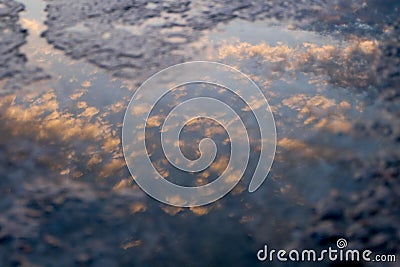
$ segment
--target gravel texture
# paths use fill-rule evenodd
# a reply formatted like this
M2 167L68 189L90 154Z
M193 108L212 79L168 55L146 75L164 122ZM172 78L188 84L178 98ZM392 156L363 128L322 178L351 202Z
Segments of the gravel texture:
M6 80L6 85L1 89L0 93L5 93L21 87L32 82L47 78L40 68L28 65L26 56L20 52L20 47L25 44L28 33L21 26L18 22L19 20L19 13L24 10L24 6L16 1L12 0L1 0L0 3L0 80Z

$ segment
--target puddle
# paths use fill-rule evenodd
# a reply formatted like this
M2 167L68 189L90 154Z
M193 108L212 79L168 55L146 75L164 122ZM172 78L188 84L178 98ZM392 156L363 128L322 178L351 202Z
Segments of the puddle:
M287 44L292 47L301 44L305 42L317 45L332 44L339 45L339 42L328 36L324 36L313 32L298 30L290 30L284 25L272 25L268 26L268 22L264 21L260 21L250 22L242 20L235 20L228 23L218 26L210 38L214 42L233 42L238 41L247 42L253 44L265 43L269 45Z
M252 23L239 20L223 25L208 33L192 46L207 47L198 55L188 55L197 61L205 58L235 66L250 75L261 87L275 111L278 121L279 144L288 149L302 149L313 138L321 139L318 135L326 131L333 135L344 134L350 131L352 120L358 119L363 111L365 102L362 96L356 97L350 90L330 84L324 75L317 76L309 70L303 70L297 61L307 57L316 61L312 64L324 63L330 52L338 57L346 57L339 52L352 44L335 41L328 37L305 31L293 31L277 26L264 27L265 22L256 22ZM43 22L45 18L44 4L38 5L26 2L28 12L22 16L21 21L30 33L27 44L22 49L28 56L31 64L37 64L52 76L52 80L26 88L34 95L15 97L14 105L21 105L29 111L31 103L45 103L50 100L54 101L53 110L45 111L46 115L57 112L59 117L43 117L42 113L30 115L37 120L61 120L66 117L71 118L71 123L96 128L103 133L114 136L112 141L105 139L101 141L114 143L114 156L119 155L119 167L123 166L119 144L120 127L124 110L134 89L133 83L119 78L113 78L105 71L89 64L82 60L78 61L71 59L48 44L40 35L46 28ZM339 176L349 176L348 170L336 168L329 158L320 158L316 151L314 158L311 154L304 163L303 169L296 169L296 175L285 174L287 181L298 181L299 173L309 173L311 168L316 173L322 173L318 188L328 190L332 185L332 181L339 171L346 171ZM83 166L76 172L77 166L64 166L62 174L78 173L91 175L91 171ZM98 153L104 147L96 144L103 138L99 136L94 143L88 140L83 141L86 147L97 146ZM319 195L305 194L313 202L328 192L319 189ZM325 151L333 157L337 148L330 146ZM83 150L80 142L77 147L69 148L73 151ZM280 173L288 168L284 166L273 169ZM226 96L226 101L233 106L237 105ZM339 148L343 137L331 137L337 139ZM329 67L322 65L321 68L329 73ZM114 177L114 182L127 177ZM313 179L313 174L302 179ZM321 143L317 146L319 150L325 145ZM59 132L61 140L65 132ZM214 97L222 97L217 94L210 94ZM177 103L183 99L176 98ZM293 124L298 128L294 131ZM301 150L298 156L303 156ZM94 155L88 154L89 159ZM180 40L182 37L173 37Z
M383 154L385 158L395 156L399 147L389 136L368 133L368 128L374 125L394 125L396 115L387 112L384 104L379 101L371 88L379 87L376 75L376 62L380 55L379 42L373 39L352 39L340 41L313 32L293 31L280 27L264 27L262 22L248 23L237 21L225 25L210 36L210 43L220 43L215 54L218 61L234 66L250 76L256 82L267 97L274 113L278 136L277 152L270 177L274 183L279 184L282 195L296 203L312 206L336 191L343 195L350 195L365 189L365 184L354 178L364 177ZM255 201L261 205L267 198L268 186L263 186L264 194L254 195ZM360 172L360 162L366 167ZM360 130L356 125L363 125L364 130Z
M40 67L51 78L40 82L30 84L15 93L2 98L0 102L0 107L4 115L2 119L9 127L5 129L3 142L17 142L26 139L38 144L41 148L40 152L36 157L44 159L43 165L60 175L60 180L81 178L91 184L97 185L105 183L108 190L120 182L123 175L128 176L127 172L117 175L111 175L115 171L123 169L124 163L119 145L120 129L125 108L135 88L135 82L128 80L119 80L113 77L105 71L86 62L71 59L47 43L45 39L40 37L41 33L47 28L44 24L46 17L44 10L46 4L41 1L21 1L26 7L26 11L21 14L21 23L29 32L26 44L21 48L21 52L27 55L29 65ZM22 141L21 147L17 144L18 149L27 150L32 149ZM99 184L99 179L106 176L110 178L102 180ZM102 164L107 168L98 167Z
M282 26L266 26L266 22L250 22L234 20L205 33L198 41L188 44L188 50L178 52L193 60L212 60L234 66L250 76L261 88L273 110L278 133L278 148L274 164L268 179L257 193L249 194L244 190L250 178L248 174L229 196L210 206L187 210L163 206L144 196L130 178L121 151L121 128L125 109L137 85L144 79L140 76L135 80L112 77L109 72L81 60L72 59L50 45L40 35L45 29L45 2L24 0L27 12L21 13L21 23L29 32L28 41L21 51L27 55L30 64L41 67L52 79L32 84L15 94L0 99L4 125L2 146L15 146L10 151L19 151L14 160L33 160L34 168L30 170L30 179L46 183L46 178L56 181L54 188L63 181L85 189L75 198L81 198L90 191L98 213L95 217L106 222L116 234L107 234L113 246L107 255L121 255L121 247L133 249L145 258L150 248L167 256L171 250L177 253L182 246L196 247L195 243L205 242L217 251L226 245L226 238L230 236L239 247L235 250L245 263L255 263L247 255L266 240L278 247L287 243L282 236L296 227L306 226L314 204L334 192L348 194L361 190L363 186L355 181L359 162L372 162L378 153L395 153L400 149L387 138L360 134L353 126L361 123L369 125L380 120L391 123L393 117L381 110L380 103L373 100L367 89L374 86L374 71L371 67L379 54L378 41L361 39L342 41L312 32L290 30ZM216 133L218 141L226 138L217 125L199 123L186 128L183 143L194 144L208 130ZM239 111L243 107L228 94L212 91L209 95L220 98ZM169 97L173 103L194 95L201 89L195 88L192 95L178 89ZM157 144L160 123L155 121L148 138L151 143ZM116 24L115 29L138 34L142 33L143 28ZM161 168L174 180L184 183L183 178L171 168L160 164ZM171 109L171 103L160 101L158 109L161 118L166 110ZM184 152L190 157L196 157L196 146L190 145ZM178 35L169 37L171 43L185 43L186 39ZM160 146L154 145L151 152L156 158L162 152ZM69 30L78 32L86 30L85 25L78 24ZM55 230L53 234L64 240L71 238ZM220 222L227 220L232 223L225 229L221 229ZM7 213L4 224L11 224L12 216ZM162 23L156 19L149 19L149 25ZM95 234L104 225L98 224L92 230ZM179 33L180 27L170 29L172 35ZM199 229L204 232L203 236L192 235ZM111 33L103 33L103 39L109 39ZM209 176L210 181L218 173L218 169ZM154 3L147 3L149 10L156 7ZM35 224L36 229L46 230L44 226ZM83 206L83 212L90 212L90 207ZM47 170L51 170L52 177L46 177ZM124 203L126 195L132 203ZM225 143L221 153L227 153ZM68 252L74 252L76 248L67 248ZM201 133L193 133L197 126ZM137 259L138 264L147 259ZM30 187L40 188L36 183ZM91 237L92 242L100 237ZM181 233L173 234L179 228ZM49 219L47 227L53 223ZM146 76L152 75L150 69ZM205 179L195 182L204 183ZM365 88L364 92L356 89Z

